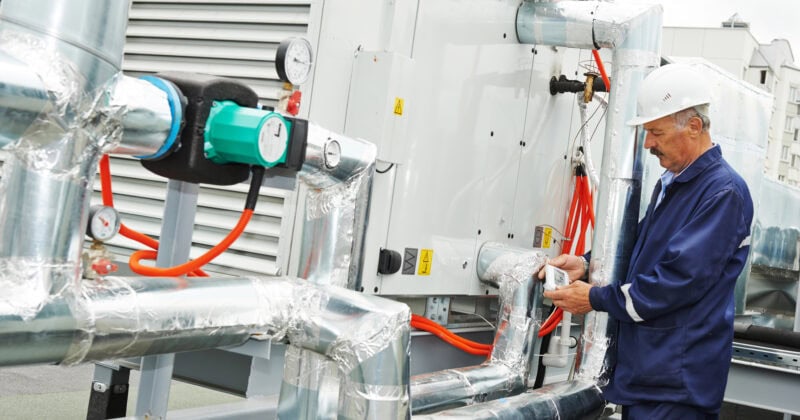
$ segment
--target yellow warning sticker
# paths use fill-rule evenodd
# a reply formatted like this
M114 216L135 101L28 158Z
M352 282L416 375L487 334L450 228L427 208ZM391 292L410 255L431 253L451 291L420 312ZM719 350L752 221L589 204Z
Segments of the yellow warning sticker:
M552 239L552 235L553 229L549 227L544 227L544 235L542 243L542 248L549 248L551 247Z
M402 116L403 113L404 101L402 98L397 97L395 98L394 109L394 114L399 115L397 116Z
M430 275L431 271L432 263L433 249L420 249L418 275L425 276Z

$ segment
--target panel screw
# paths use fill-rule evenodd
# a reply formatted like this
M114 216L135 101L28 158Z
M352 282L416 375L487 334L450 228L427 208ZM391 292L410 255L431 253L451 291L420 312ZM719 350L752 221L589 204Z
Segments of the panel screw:
M92 386L94 391L102 393L105 393L107 390L107 385L101 382L93 382Z

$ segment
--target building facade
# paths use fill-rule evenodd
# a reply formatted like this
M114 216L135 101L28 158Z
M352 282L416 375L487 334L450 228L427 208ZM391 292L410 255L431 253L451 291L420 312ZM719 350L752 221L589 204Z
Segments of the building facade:
M765 44L759 43L749 30L749 26L735 15L715 28L664 27L662 55L669 57L703 57L737 77L771 93L774 97L769 134L769 139L764 171L768 177L795 186L800 186L800 67L795 65L791 46L786 39L777 39Z

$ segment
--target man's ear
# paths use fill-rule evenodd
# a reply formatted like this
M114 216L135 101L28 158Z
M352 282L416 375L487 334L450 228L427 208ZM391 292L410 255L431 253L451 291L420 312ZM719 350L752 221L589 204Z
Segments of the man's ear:
M703 124L702 119L698 116L693 116L688 120L686 125L689 130L689 133L693 136L699 136L703 128Z

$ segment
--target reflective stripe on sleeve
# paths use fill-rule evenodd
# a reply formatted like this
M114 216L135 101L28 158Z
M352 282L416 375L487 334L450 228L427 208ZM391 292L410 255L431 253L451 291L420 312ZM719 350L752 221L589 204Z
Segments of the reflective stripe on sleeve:
M740 243L739 248L741 248L745 246L749 246L751 243L751 236L746 236L748 237L744 238L742 242Z
M624 295L625 299L625 304L626 310L629 316L636 322L640 322L644 321L639 315L636 311L633 305L633 302L631 298L629 290L632 284L626 284L621 286L621 290Z

